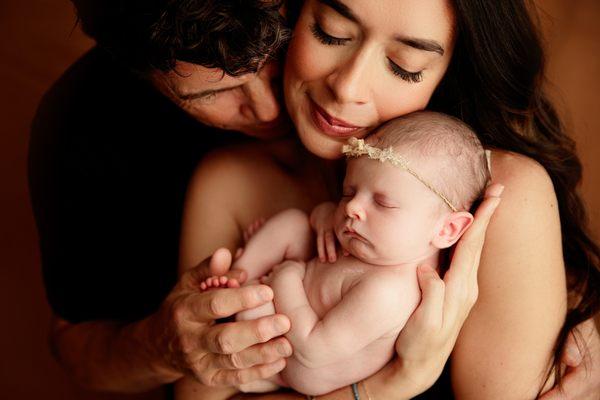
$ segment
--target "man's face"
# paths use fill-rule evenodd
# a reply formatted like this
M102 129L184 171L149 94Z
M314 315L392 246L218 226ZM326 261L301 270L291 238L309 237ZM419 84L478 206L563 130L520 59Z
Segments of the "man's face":
M257 138L268 139L284 135L289 132L290 126L286 114L282 112L278 94L280 90L279 78L280 74L278 63L273 61L264 65L259 72L246 74L235 77L224 74L221 69L205 67L190 63L178 61L174 70L168 72L156 71L151 75L151 80L155 87L193 117L204 124L222 129L238 131Z

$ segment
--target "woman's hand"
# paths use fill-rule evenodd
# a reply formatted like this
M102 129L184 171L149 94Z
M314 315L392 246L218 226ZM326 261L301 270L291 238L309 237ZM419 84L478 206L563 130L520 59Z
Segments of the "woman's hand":
M493 184L487 188L484 200L476 211L474 222L457 244L448 270L442 280L433 268L421 265L418 269L418 279L422 294L421 302L402 330L396 342L397 359L380 372L367 380L372 399L395 398L410 398L428 389L438 379L453 348L461 328L478 296L477 274L487 226L500 201L503 185Z
M540 397L540 400L564 400L568 399L581 400L600 400L600 335L592 318L580 324L570 333L562 355L561 361L565 369L561 388L557 386Z
M161 349L164 363L172 370L191 374L199 381L208 386L232 386L272 376L284 368L285 360L292 352L289 342L283 337L278 338L290 329L290 321L284 315L273 315L250 321L234 322L215 324L215 320L232 316L241 311L257 307L273 299L273 292L269 287L262 285L252 285L247 287L218 289L203 292L199 290L199 284L208 277L214 275L227 275L243 283L245 277L242 271L228 271L231 264L231 255L227 249L219 249L214 255L199 266L186 272L164 302L159 310L149 321L157 349Z

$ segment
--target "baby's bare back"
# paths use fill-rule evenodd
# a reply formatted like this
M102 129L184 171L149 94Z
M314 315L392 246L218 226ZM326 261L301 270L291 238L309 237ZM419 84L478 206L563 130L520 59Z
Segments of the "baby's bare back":
M289 385L302 392L316 395L325 393L368 377L383 367L393 356L396 337L419 301L419 292L415 269L410 267L376 266L366 264L353 257L340 256L335 264L322 263L315 259L308 262L303 283L310 304L320 320L326 323L328 314L337 308L343 310L342 319L348 313L346 321L356 321L354 325L339 324L338 338L347 337L344 341L348 351L344 355L324 365L311 365L310 360L304 360L301 355L294 354L288 361L287 367L281 375ZM373 308L377 309L377 321L372 323ZM370 326L366 327L360 321L369 321ZM314 346L319 346L322 342L318 341Z

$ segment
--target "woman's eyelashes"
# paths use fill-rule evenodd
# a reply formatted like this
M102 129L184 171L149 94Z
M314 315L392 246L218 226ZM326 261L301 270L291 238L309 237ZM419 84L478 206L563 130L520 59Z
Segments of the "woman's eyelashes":
M341 38L329 35L315 22L310 27L311 31L315 38L325 45L334 46L339 46L344 45L352 39L348 38ZM422 81L422 71L416 72L409 72L399 66L390 59L388 57L388 62L391 72L405 81L412 83L417 83Z
M352 39L346 38L340 38L332 36L328 34L315 22L311 26L311 31L315 37L322 43L326 45L343 45Z
M394 74L404 80L413 83L417 83L422 81L423 75L422 71L416 72L411 72L407 71L398 65L388 58L388 62L391 69Z

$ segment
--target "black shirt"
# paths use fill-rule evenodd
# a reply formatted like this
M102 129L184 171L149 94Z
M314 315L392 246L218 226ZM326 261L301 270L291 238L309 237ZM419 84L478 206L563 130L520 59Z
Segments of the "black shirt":
M197 122L151 86L119 64L105 50L94 48L68 69L44 96L32 124L29 160L29 177L31 197L40 240L43 275L48 300L54 313L71 322L105 319L127 321L138 320L155 311L176 281L179 236L186 185L197 162L208 151L232 141L241 139L241 135L212 129Z

